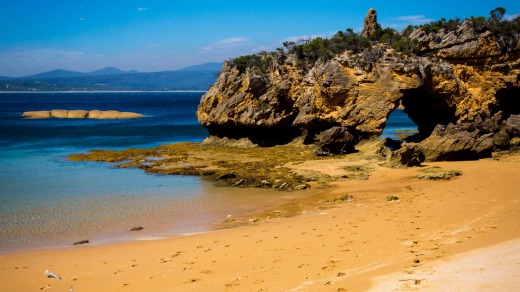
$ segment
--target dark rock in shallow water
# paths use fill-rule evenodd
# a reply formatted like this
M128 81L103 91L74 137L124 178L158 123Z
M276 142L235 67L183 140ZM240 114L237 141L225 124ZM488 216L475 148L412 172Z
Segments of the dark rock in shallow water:
M236 178L236 174L233 172L231 172L220 176L219 179L225 179Z
M319 148L316 152L317 155L321 156L325 154L344 154L353 153L355 150L354 146L356 143L354 136L344 127L333 127L318 134L315 139L316 143Z
M72 244L74 245L80 245L89 243L89 240L83 240L79 241L76 242Z
M141 226L137 226L139 227L134 227L129 230L131 231L139 231L145 229Z

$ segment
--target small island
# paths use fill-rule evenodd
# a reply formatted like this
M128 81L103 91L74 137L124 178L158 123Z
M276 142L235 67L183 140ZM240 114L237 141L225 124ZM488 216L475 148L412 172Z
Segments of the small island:
M83 119L87 118L92 119L124 119L141 118L145 116L139 113L131 112L122 112L114 110L108 110L104 111L98 110L93 110L89 111L85 110L68 110L54 109L56 110L30 111L24 112L22 115L23 117L31 119L46 119L50 118L69 119Z

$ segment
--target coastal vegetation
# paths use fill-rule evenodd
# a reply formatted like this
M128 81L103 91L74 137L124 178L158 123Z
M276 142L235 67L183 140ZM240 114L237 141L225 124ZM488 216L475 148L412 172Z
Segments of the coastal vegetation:
M273 53L264 51L257 54L240 56L229 61L242 72L248 67L258 73L265 73L275 58L295 57L303 67L311 66L318 61L325 62L346 51L350 51L354 53L363 53L363 58L369 61L374 61L381 56L379 45L394 49L398 53L403 55L426 54L430 52L420 52L418 41L409 35L416 29L422 29L426 34L443 32L448 33L457 30L464 21L458 18L447 20L443 18L437 21L415 26L410 25L400 32L390 27L382 29L379 25L373 35L365 36L348 27L345 31L339 31L331 37L301 38L296 41L284 41L282 47L277 48ZM507 9L498 7L491 11L489 17L480 16L467 18L478 32L491 31L494 35L501 36L506 47L514 43L510 38L517 38L520 31L520 16L510 20L504 18Z

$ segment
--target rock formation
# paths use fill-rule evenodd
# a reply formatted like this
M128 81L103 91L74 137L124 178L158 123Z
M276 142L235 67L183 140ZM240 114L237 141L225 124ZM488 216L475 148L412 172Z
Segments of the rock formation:
M121 112L113 110L104 111L96 110L89 111L83 110L64 110L56 109L49 111L28 111L23 113L22 116L26 118L33 119L59 118L64 119L82 119L86 118L95 119L125 119L138 118L145 117L141 114L130 112Z
M436 33L427 33L421 28L415 29L409 36L417 46L416 53L410 55L400 54L388 46L375 44L372 48L361 52L348 51L338 54L328 61L318 61L309 66L302 65L295 55L278 52L264 71L249 67L244 69L231 62L226 62L217 81L202 98L197 113L199 121L215 136L233 138L248 138L262 146L287 143L297 137L303 137L306 144L314 142L321 133L335 127L347 129L357 142L380 136L391 112L402 104L406 113L417 124L419 131L413 143L407 143L405 154L415 159L438 160L472 159L489 156L493 149L513 149L519 146L520 98L520 39L518 31L511 36L497 36L488 31L478 32L470 21L466 20L453 31L442 29ZM363 33L370 34L375 24L368 22ZM368 19L375 19L375 11L370 10Z
M368 12L364 20L364 27L361 33L362 36L367 37L367 38L375 35L381 28L377 21L377 14L375 9L371 8Z

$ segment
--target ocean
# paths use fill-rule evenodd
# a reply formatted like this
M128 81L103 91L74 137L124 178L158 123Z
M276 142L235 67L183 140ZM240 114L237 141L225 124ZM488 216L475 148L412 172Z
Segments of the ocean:
M0 252L70 246L76 241L87 240L94 244L124 240L142 239L211 230L211 224L224 220L229 215L244 214L269 206L273 195L280 196L280 192L218 187L197 177L156 175L149 175L138 169L117 169L106 163L72 162L65 159L70 154L86 152L93 149L117 149L153 147L161 144L180 142L201 142L209 133L197 121L195 112L203 92L66 92L40 93L0 93L0 217ZM116 110L142 113L145 118L114 120L74 119L26 119L21 116L24 111L47 110L54 109ZM382 136L388 137L399 133L399 129L412 129L413 125L401 111L395 110ZM129 231L132 227L143 226L144 230L137 232Z

